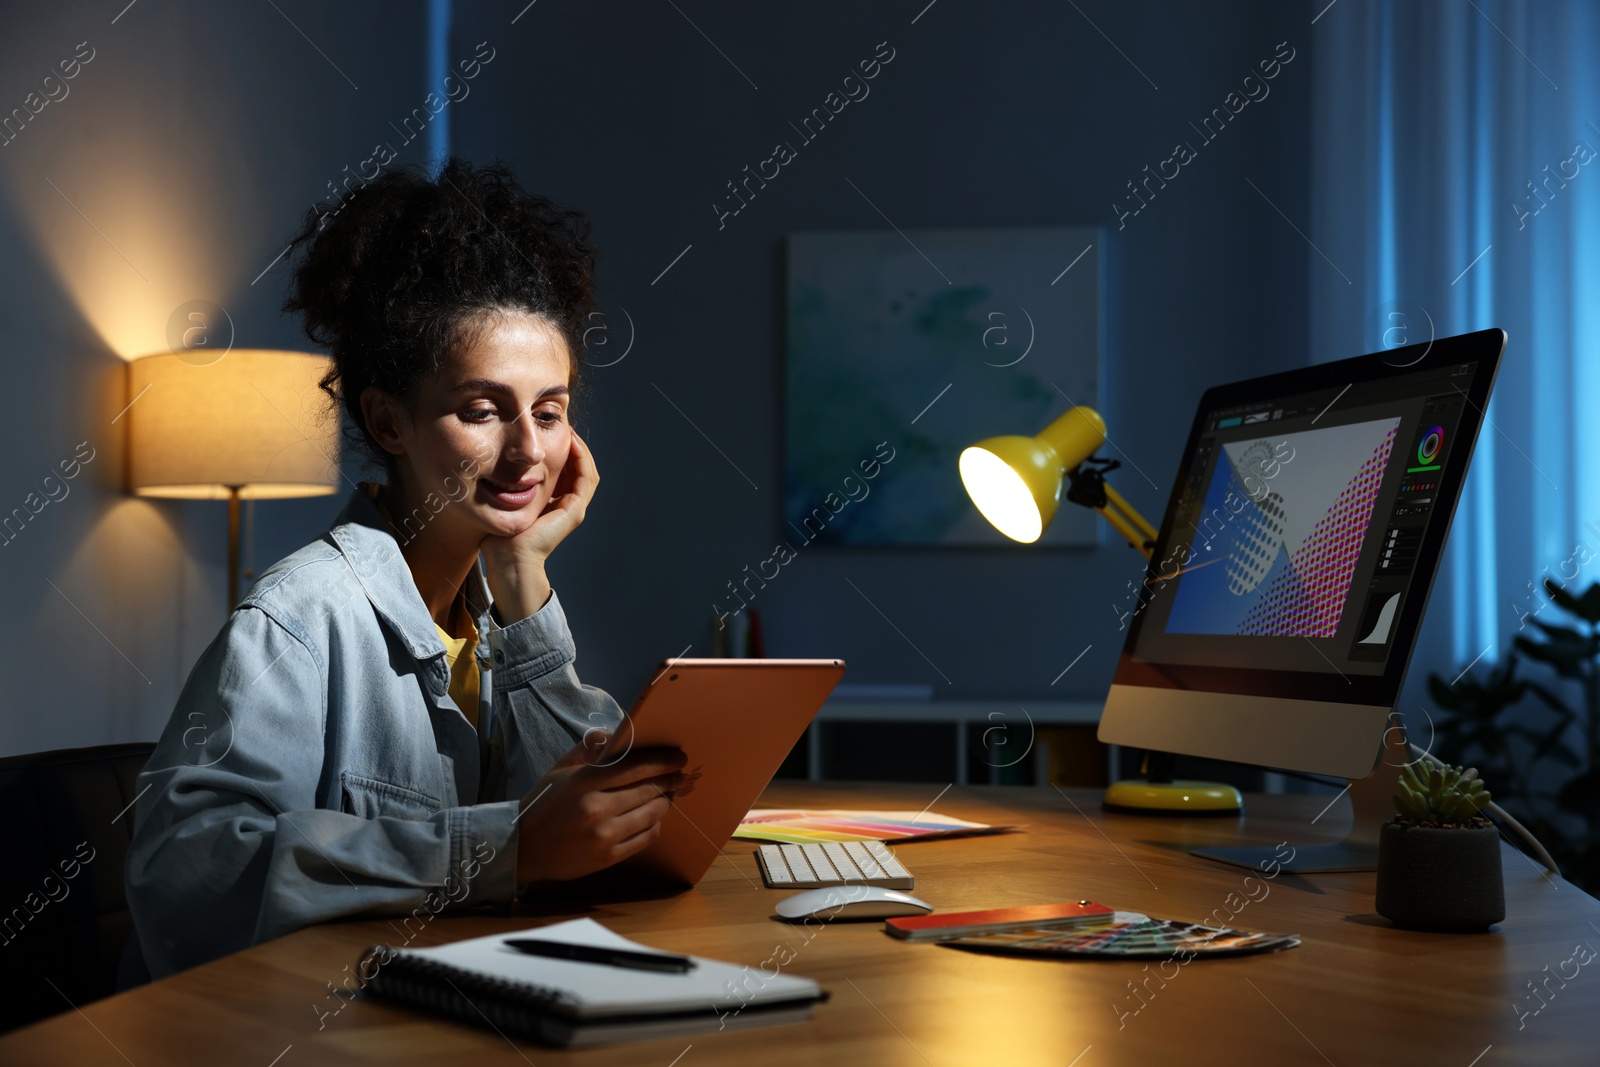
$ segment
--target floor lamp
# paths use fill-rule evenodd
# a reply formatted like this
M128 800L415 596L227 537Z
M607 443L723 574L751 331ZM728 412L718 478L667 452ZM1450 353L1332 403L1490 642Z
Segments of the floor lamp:
M128 363L128 486L135 495L159 498L228 500L228 609L231 613L239 598L239 502L243 499L279 499L333 494L338 489L338 422L317 382L330 367L327 357L292 351L230 349L212 362L199 363L194 352L153 354Z

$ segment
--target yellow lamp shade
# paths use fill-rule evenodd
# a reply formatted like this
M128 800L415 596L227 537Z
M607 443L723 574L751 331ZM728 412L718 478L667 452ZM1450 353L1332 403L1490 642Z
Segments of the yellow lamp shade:
M129 489L141 496L199 499L227 499L236 488L240 498L283 498L334 494L338 490L338 418L318 382L331 365L326 357L291 351L233 349L214 362L201 366L179 354L163 353L136 359L128 364L128 439Z
M959 469L964 487L981 514L1004 535L1022 543L1036 542L1053 519L1059 504L1064 473L1077 467L1105 441L1105 424L1098 414L1087 407L1073 407L1035 436L1007 435L990 438L964 449L959 458Z
M960 477L973 503L989 522L1008 537L1025 544L1036 541L1053 518L1058 506L1061 484L1061 472L1052 470L1049 455L1038 447L1035 438L1013 435L991 438L964 449L959 458Z

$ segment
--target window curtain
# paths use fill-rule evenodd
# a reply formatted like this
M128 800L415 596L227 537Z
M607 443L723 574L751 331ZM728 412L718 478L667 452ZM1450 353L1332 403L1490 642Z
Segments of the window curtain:
M1540 590L1547 575L1578 592L1600 578L1600 228L1600 8L1590 2L1463 0L1417 3L1340 0L1310 26L1314 68L1311 244L1311 352L1314 361L1342 358L1405 342L1498 326L1510 337L1401 701L1408 714L1427 701L1425 683L1430 670L1451 678L1470 662L1493 664L1532 611L1549 603Z

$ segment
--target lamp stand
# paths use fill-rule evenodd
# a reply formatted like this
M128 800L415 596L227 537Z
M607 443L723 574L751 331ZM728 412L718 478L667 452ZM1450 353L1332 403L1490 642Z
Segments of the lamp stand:
M229 486L228 511L228 580L227 611L231 614L239 600L238 578L239 572L240 540L240 486Z
M1104 810L1135 814L1228 816L1242 813L1242 797L1236 788L1222 783L1173 779L1174 757L1168 752L1146 751L1142 778L1113 782L1105 791L1102 802ZM1149 559L1159 534L1153 525L1106 482L1105 474L1121 465L1118 460L1090 455L1078 466L1066 472L1069 485L1065 497L1070 502L1096 510L1137 550Z

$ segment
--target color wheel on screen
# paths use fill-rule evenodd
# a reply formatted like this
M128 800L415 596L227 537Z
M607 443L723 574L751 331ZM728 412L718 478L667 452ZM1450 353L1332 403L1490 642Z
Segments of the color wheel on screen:
M1435 425L1424 434L1417 450L1417 465L1408 469L1408 473L1422 472L1440 469L1440 465L1437 461L1442 451L1444 440L1443 426Z

